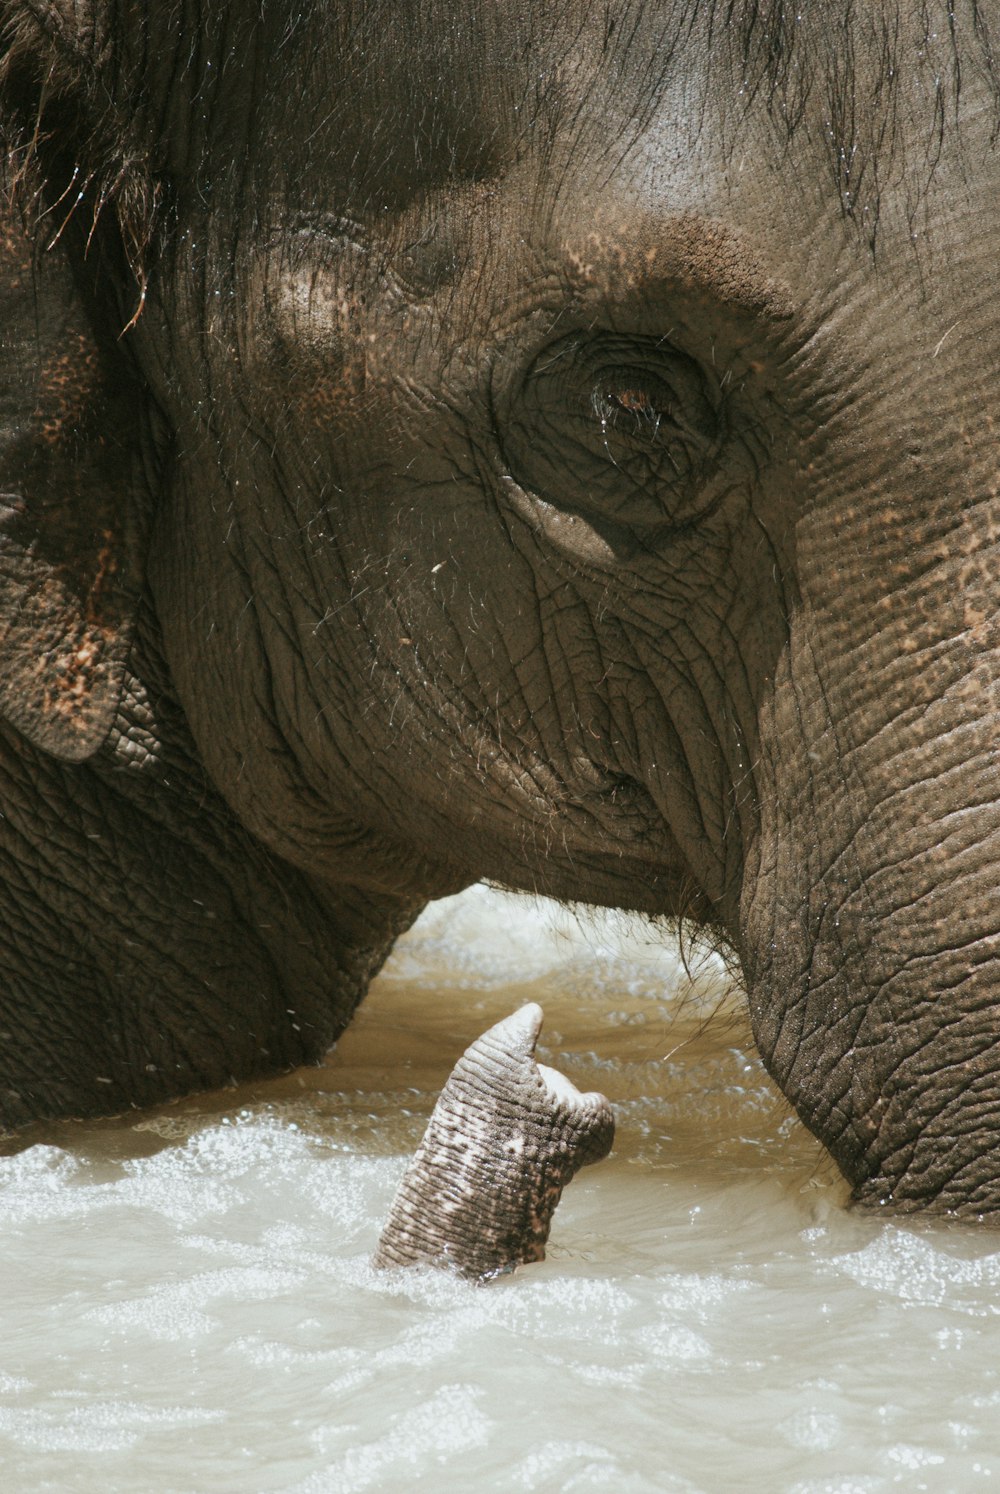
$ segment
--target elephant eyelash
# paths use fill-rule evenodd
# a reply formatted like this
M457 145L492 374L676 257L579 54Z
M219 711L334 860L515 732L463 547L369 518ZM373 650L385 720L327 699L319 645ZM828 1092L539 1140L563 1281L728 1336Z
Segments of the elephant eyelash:
M621 468L624 457L621 443L648 454L649 459L665 464L676 479L691 471L692 463L709 462L719 449L722 430L721 402L716 409L703 394L700 424L685 415L683 397L656 373L625 369L620 376L605 377L594 386L590 409L599 422L604 450L612 465Z
M618 389L607 388L595 393L593 399L594 410L603 425L613 424L620 428L625 427L628 417L632 417L631 433L635 435L648 434L655 440L662 420L671 418L673 411L672 403L667 401L665 409L641 387L632 386Z

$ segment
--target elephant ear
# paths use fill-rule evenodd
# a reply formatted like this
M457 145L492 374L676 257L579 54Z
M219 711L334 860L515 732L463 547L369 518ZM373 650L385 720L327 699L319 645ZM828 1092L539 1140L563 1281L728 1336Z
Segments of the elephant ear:
M141 427L140 392L114 339L95 334L69 256L61 244L45 252L4 195L0 204L0 713L40 748L68 761L80 761L95 752L110 731L118 705L140 589L143 528L138 434Z

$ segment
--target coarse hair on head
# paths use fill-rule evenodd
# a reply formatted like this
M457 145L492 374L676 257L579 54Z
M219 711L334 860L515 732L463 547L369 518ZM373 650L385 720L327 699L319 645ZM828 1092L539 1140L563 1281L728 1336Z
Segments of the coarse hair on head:
M122 253L140 288L136 316L144 301L146 281L145 257L152 235L160 193L132 120L112 84L117 62L107 10L87 0L29 0L4 7L8 13L0 41L0 146L3 150L3 188L35 235L40 250L52 247L79 213L89 214L86 235L88 244L106 208L113 208Z

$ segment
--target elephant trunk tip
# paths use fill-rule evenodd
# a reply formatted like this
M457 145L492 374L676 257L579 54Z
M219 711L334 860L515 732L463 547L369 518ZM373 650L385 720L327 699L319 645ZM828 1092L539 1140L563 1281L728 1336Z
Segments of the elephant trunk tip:
M533 1057L544 1019L543 1009L536 1001L525 1004L489 1029L466 1051L470 1053L481 1045L493 1045L512 1058L518 1057L529 1059Z

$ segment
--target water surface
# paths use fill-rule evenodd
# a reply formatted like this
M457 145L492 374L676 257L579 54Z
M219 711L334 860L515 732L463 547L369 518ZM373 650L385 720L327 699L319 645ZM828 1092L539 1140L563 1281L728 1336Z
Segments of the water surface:
M846 1211L843 1183L762 1074L734 991L716 959L686 971L674 944L639 924L476 889L432 909L398 950L349 1032L323 1067L110 1123L52 1127L0 1161L0 1467L5 1490L339 1494L361 1491L612 1491L616 1494L746 1490L769 1494L986 1489L1000 1480L1000 1236L964 1227L916 1225ZM456 1056L484 1028L530 998L546 1008L540 1057L615 1101L619 1131L614 1155L573 1182L556 1216L547 1260L483 1288L427 1272L376 1275L367 1263L398 1178Z

